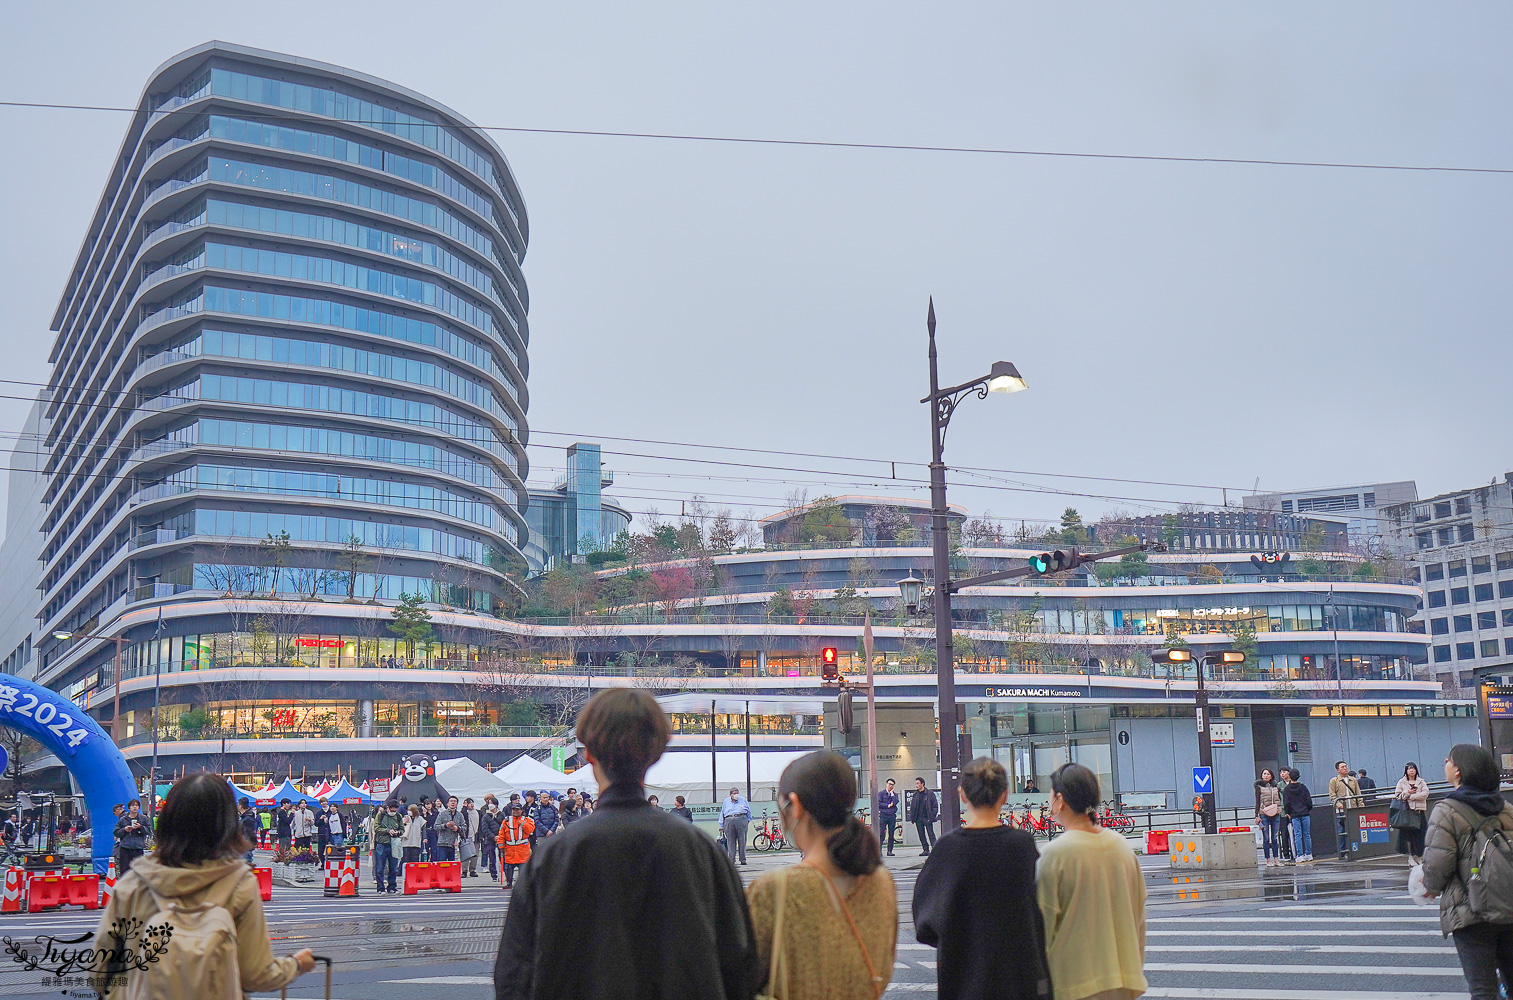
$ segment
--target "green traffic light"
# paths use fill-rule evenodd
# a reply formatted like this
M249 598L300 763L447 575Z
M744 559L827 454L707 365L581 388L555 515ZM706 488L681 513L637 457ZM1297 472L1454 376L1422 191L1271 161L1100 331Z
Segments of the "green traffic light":
M1050 569L1051 564L1049 554L1042 553L1029 558L1028 563L1033 572L1042 574L1047 573Z

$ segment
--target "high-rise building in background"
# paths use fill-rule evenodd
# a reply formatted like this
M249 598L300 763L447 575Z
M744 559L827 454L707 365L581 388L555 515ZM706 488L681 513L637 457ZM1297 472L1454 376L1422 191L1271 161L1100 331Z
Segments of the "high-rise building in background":
M551 489L531 488L529 506L526 513L530 533L525 553L529 574L533 576L550 570L563 562L585 562L588 556L610 547L620 533L629 529L632 514L602 491L613 483L613 471L603 468L600 445L578 442L567 447L565 470Z
M45 391L28 413L27 420L9 456L4 539L0 546L0 567L5 574L7 585L0 597L0 673L30 676L38 634L37 605L42 543L41 527L45 510L42 502L46 484L42 469L46 459L47 421L43 414L48 404Z
M1470 696L1477 674L1513 678L1513 472L1486 485L1381 508L1380 514L1390 547L1408 566L1425 591L1425 606L1420 617L1431 640L1430 663L1448 692Z
M488 135L432 99L364 74L296 57L212 41L181 54L153 73L133 117L55 315L54 369L43 415L48 430L38 651L38 678L87 702L114 684L114 644L90 636L128 636L120 696L126 732L137 732L152 703L141 677L237 663L262 646L275 650L274 662L313 665L345 651L354 665L467 658L481 643L467 623L510 602L525 540L528 298L521 269L528 233L524 203L504 155ZM391 605L404 593L455 614L443 645L418 649L387 630ZM195 701L220 722L264 710L207 675ZM365 727L375 722L374 692L353 689ZM309 695L263 676L264 696ZM326 633L367 639L349 651Z
M1347 519L1349 542L1365 553L1390 548L1390 539L1386 538L1378 514L1380 508L1417 500L1416 482L1401 481L1249 495L1242 498L1244 507L1287 514L1318 514L1342 516Z

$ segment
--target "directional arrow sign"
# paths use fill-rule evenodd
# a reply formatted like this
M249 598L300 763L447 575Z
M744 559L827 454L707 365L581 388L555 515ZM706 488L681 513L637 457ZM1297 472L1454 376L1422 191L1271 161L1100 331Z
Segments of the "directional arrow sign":
M1194 794L1201 795L1211 793L1213 789L1211 768L1204 766L1195 766L1192 770Z

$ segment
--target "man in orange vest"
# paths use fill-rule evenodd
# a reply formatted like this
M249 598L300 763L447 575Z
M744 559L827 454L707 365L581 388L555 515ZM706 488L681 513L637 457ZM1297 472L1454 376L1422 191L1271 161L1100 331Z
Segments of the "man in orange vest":
M503 850L503 861L507 887L513 887L515 872L528 861L531 855L530 838L535 829L535 822L524 815L524 806L518 801L511 804L510 815L501 826L495 843Z

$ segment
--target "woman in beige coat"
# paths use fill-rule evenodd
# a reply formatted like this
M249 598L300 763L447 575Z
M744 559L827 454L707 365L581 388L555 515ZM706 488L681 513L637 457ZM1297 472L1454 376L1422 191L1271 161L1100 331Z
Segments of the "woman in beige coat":
M121 928L140 927L160 910L156 896L190 908L210 901L226 908L235 924L237 959L242 992L278 990L314 967L315 961L309 949L279 959L273 955L256 877L241 855L251 847L243 839L231 788L223 777L203 772L180 779L171 789L159 811L156 851L136 861L129 872L122 876L102 913L92 946L102 959L125 950L135 951L142 942L119 938ZM103 960L90 979L102 997L113 998L127 994L127 977L151 976L154 970L132 968L123 973L105 967Z
M1427 801L1429 794L1429 785L1421 776L1415 762L1407 762L1403 777L1398 780L1394 792L1394 805L1417 815L1417 825L1413 827L1402 826L1398 828L1398 852L1407 855L1411 863L1420 863L1423 855L1427 823Z

